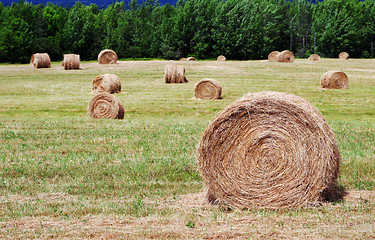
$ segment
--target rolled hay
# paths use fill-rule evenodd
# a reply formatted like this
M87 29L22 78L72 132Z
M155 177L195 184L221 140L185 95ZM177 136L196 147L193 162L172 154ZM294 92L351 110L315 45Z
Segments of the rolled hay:
M165 83L187 83L188 81L185 76L185 70L184 66L179 66L173 65L175 66L167 66L166 65L164 79L165 77Z
M219 99L221 96L222 91L222 87L220 85L217 81L213 79L212 79L207 78L203 79L196 84L194 89L195 93L195 97L199 99Z
M100 75L95 78L92 83L92 89L95 94L106 92L112 94L121 92L121 82L118 76L113 74L103 74L105 75Z
M124 117L124 107L120 100L115 97L115 96L105 92L99 94L92 98L89 104L88 109L88 113L92 118L103 119L103 118L108 119L123 119Z
M308 58L308 60L313 61L317 61L321 60L321 57L317 54L313 54L309 56L311 57Z
M280 52L278 51L272 51L268 56L268 61L271 62L278 62L278 54L280 54Z
M51 68L51 61L49 55L46 53L36 53L31 56L30 65L34 67L35 68Z
M62 63L62 66L64 66L64 69L67 70L71 70L80 69L80 55L74 54L64 54L64 59Z
M180 58L179 62L180 61L187 61L187 58Z
M287 207L292 208L315 205L334 196L341 158L333 132L317 108L302 98L288 93L270 92L262 92L249 94L231 104L218 114L210 123L204 132L198 147L198 165L208 192L207 198L209 202L234 208L244 208L259 207L272 208Z
M98 56L98 60L99 64L116 64L118 59L116 52L113 52L115 51L108 49L104 49L106 50L101 51Z
M197 60L193 57L189 57L188 56L187 61L195 61Z
M344 72L336 70L332 70L328 71L322 76L320 80L321 86L322 88L331 89L344 89L348 88L348 85L349 81L348 77Z
M277 55L278 62L280 62L293 63L295 59L294 54L291 52L287 50L285 50L281 52Z
M221 55L217 57L217 61L226 61L226 57L222 55Z
M341 52L339 55L339 59L342 60L347 60L349 58L349 54L346 52Z

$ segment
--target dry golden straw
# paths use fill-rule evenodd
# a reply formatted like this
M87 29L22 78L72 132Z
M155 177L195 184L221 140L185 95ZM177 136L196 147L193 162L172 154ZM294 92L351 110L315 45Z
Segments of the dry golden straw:
M212 203L237 208L247 208L258 207L273 208L286 207L293 208L314 205L330 197L335 191L337 178L341 159L334 134L318 109L302 98L288 93L270 92L250 93L231 104L218 114L210 123L203 134L198 149L198 160L199 168L208 191L208 200Z
M310 55L310 57L308 59L308 60L313 61L317 61L321 60L321 57L320 56L316 54L314 54Z
M195 93L195 97L199 99L219 99L221 96L222 91L222 87L220 85L217 81L213 79L206 78L199 81L195 86L195 90L194 88Z
M278 61L278 62L293 63L295 59L294 54L291 52L287 50L285 50L281 52L277 55Z
M117 76L113 74L103 74L105 75L100 75L95 78L92 83L92 88L93 92L97 94L99 93L106 92L112 94L121 92L121 82L118 76Z
M49 55L46 53L36 53L31 56L30 65L34 67L35 68L51 68L51 61Z
M62 63L62 66L64 66L64 69L67 70L71 70L80 69L80 55L74 54L64 54L64 59Z
M281 52L277 51L272 51L268 56L268 61L271 62L278 62L278 54Z
M99 94L92 98L92 99L89 104L88 109L88 113L92 118L103 119L103 118L108 119L123 119L124 117L124 107L120 100L118 100L115 96L105 92Z
M344 89L348 88L348 85L349 81L348 77L344 72L335 70L329 70L331 71L327 71L321 78L320 83L321 81L321 86L322 88L331 89Z
M349 58L349 54L346 52L341 52L339 55L339 59L342 60L347 60Z
M187 61L187 58L182 58L178 61Z
M116 64L118 59L116 52L113 52L115 51L108 49L104 49L106 50L101 51L98 56L98 60L99 64Z
M221 55L217 57L217 61L226 61L226 57L222 55Z
M187 83L188 81L185 76L185 68L182 66L166 66L164 75L165 83Z
M195 61L197 60L193 57L189 57L188 56L187 61Z

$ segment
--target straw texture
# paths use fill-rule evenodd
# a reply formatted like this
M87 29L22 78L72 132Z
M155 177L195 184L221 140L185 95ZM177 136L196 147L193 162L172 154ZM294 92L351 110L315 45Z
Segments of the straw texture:
M112 94L121 92L121 82L118 76L113 74L103 74L105 75L100 75L95 78L92 83L92 88L93 92L97 94L99 93L106 92Z
M185 68L182 66L166 66L165 71L164 77L165 79L165 83L187 83L188 81L185 76Z
M113 52L115 51L108 49L104 49L106 50L101 51L98 56L98 60L99 64L116 64L118 59L116 52Z
M268 61L271 62L278 62L278 54L280 54L280 52L278 51L272 51L268 56Z
M277 55L278 61L278 62L293 63L295 59L294 54L291 52L287 50L285 50L281 52Z
M322 88L331 89L344 89L348 88L348 85L349 81L348 77L344 72L336 70L329 70L331 71L327 71L321 78L320 83L321 81L321 86Z
M341 52L339 55L339 59L342 60L347 60L349 58L349 54L346 52Z
M34 67L35 68L51 68L51 61L49 55L46 53L36 53L31 56L30 65Z
M198 147L198 160L199 168L208 191L208 200L212 203L238 208L247 208L256 207L275 208L284 207L293 208L310 205L314 205L330 197L334 191L339 170L340 156L334 135L332 131L318 109L302 98L291 94L275 92L262 92L249 94L229 105L213 119L204 132Z
M118 100L115 96L105 92L97 95L90 101L88 108L88 113L92 118L103 119L123 119L124 117L124 107L120 100Z
M64 54L64 59L62 63L62 66L64 66L64 69L67 70L71 70L80 69L80 55L74 54Z
M195 86L195 90L194 88L195 93L195 97L199 99L219 99L221 96L222 91L222 87L220 85L217 81L213 79L206 78L199 81Z
M321 57L320 56L316 54L314 54L310 55L310 57L308 59L308 60L313 61L317 61L321 60Z
M221 55L217 57L217 61L222 61L220 62L225 61L226 61L226 57L222 55Z

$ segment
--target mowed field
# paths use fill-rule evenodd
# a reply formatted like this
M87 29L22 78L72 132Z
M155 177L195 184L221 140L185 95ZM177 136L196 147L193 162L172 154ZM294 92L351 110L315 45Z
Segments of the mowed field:
M100 65L96 62L82 62L80 70L65 71L58 62L54 62L51 69L35 69L28 65L0 65L0 238L19 239L195 239L375 239L375 60L351 59L345 61L337 59L322 59L319 63L297 58L294 63L270 63L266 61L229 61L225 62L207 61L185 62L163 61L120 61L114 65ZM335 133L342 159L340 170L339 184L345 195L342 200L320 206L295 209L260 209L232 210L210 205L205 200L205 190L197 165L196 151L201 135L212 118L225 107L247 93L260 91L276 91L292 93L306 99L320 110ZM122 92L115 95L125 105L125 116L124 120L92 119L87 115L88 102L95 96L91 93L92 80L98 75L106 73L116 74L121 78ZM220 82L223 89L222 100L198 100L194 98L194 84L203 78L213 78ZM320 78L327 70L342 70L349 76L349 88L344 90L320 90ZM164 84L164 67L171 64L184 65L188 84Z

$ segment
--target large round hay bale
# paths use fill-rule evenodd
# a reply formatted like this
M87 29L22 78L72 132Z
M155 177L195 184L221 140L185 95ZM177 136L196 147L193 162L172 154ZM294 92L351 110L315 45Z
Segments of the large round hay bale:
M188 56L187 61L195 61L197 60L193 57L189 57Z
M348 77L344 72L336 70L331 70L329 71L328 71L322 76L320 80L322 89L323 88L332 89L344 89L348 88L348 85L349 81Z
M116 52L113 52L115 51L108 49L104 49L106 50L101 51L98 56L98 60L99 64L116 64L118 59Z
M347 60L349 58L349 54L346 52L341 52L339 55L339 59L342 60Z
M103 118L110 119L123 119L124 117L124 107L120 100L115 97L115 96L105 92L103 92L93 97L89 104L88 109L88 113L92 118L103 119Z
M31 56L30 65L34 67L35 68L51 68L51 61L49 55L46 53L36 53Z
M313 61L317 61L321 60L321 57L317 54L313 54L309 56L311 57L308 58L308 60Z
M217 57L217 61L222 61L220 62L226 61L226 57L222 55L221 55Z
M287 50L285 50L281 52L277 55L278 61L278 62L293 63L295 59L295 57L293 53Z
M165 71L164 80L165 78L165 83L187 83L188 81L185 76L185 70L184 66L179 66L173 65L175 66L166 66Z
M278 54L280 54L280 52L278 51L272 51L268 56L268 61L271 62L278 62Z
M67 70L71 70L80 69L80 55L74 54L64 54L64 59L62 63L62 66L64 66L64 69Z
M341 157L336 142L334 134L318 109L302 98L291 94L275 92L261 92L247 95L228 106L213 119L205 130L198 147L198 160L199 168L208 191L208 200L212 203L237 208L263 207L268 208L309 206L317 204L334 195Z
M92 83L92 89L95 94L106 92L112 94L121 92L121 82L118 76L113 74L103 74L105 75L100 75L95 78Z
M203 79L196 84L194 89L195 93L195 97L199 99L219 99L221 96L222 91L222 87L220 85L217 81L213 79L212 79L207 78Z
M187 61L187 58L180 58L179 61Z

